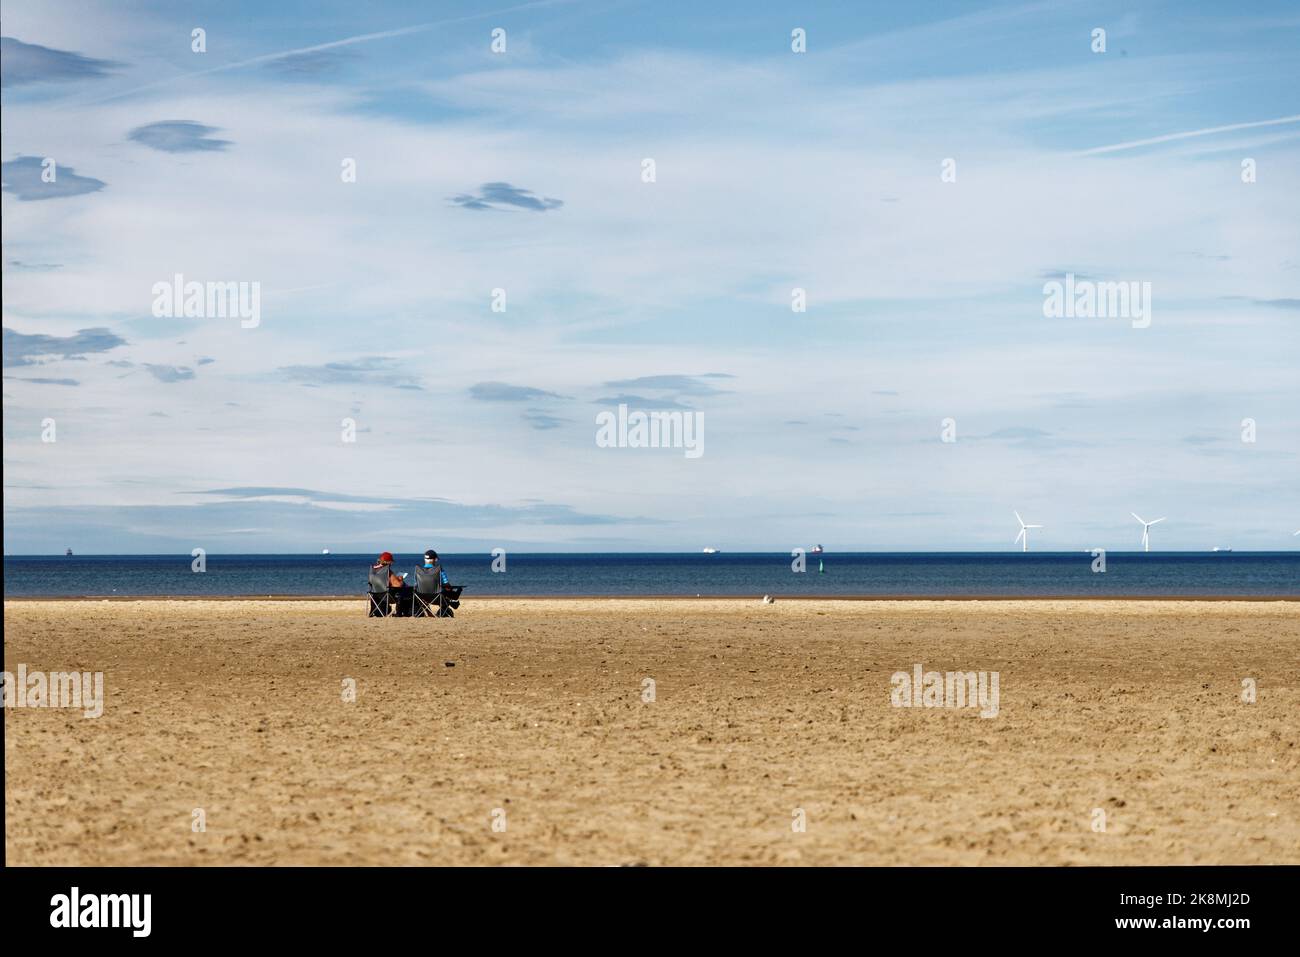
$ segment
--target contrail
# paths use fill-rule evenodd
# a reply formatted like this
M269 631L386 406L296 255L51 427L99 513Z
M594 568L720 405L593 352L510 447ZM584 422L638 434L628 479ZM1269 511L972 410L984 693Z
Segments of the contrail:
M290 50L267 54L202 70L181 74L152 82L81 104L87 106L110 101L174 82L276 61L295 56L323 51L368 42L423 32L443 26L511 13L528 9L577 2L577 0L533 0L514 6L384 31L363 34Z
M1265 127L1300 122L1300 114L1273 119L1242 123L1170 134L1084 150L1075 155L1089 155L1113 152L1154 144L1250 128Z

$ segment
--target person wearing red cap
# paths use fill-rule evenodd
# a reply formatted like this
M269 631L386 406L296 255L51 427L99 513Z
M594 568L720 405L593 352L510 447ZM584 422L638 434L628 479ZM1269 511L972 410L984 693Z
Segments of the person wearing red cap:
M404 583L402 577L394 573L391 567L395 557L388 551L382 552L374 566L372 566L372 572L377 571L382 572L386 565L388 576L388 587L399 587Z
M372 592L388 590L390 599L396 602L395 610L398 616L410 615L411 592L403 577L394 572L392 566L394 559L392 553L385 551L379 557L375 564L370 567L369 579Z

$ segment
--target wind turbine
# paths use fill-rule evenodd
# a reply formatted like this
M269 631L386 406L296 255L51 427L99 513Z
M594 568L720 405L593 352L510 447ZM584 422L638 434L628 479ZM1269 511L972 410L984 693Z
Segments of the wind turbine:
M1149 552L1150 548L1149 529L1154 525L1165 520L1165 516L1152 521L1148 522L1143 519L1135 513L1131 513L1136 520L1143 524L1142 543L1145 552Z
M1017 511L1014 513L1020 525L1020 530L1015 540L1017 542L1022 542L1022 551L1027 552L1027 529L1034 528L1041 528L1044 526L1037 524L1025 524Z

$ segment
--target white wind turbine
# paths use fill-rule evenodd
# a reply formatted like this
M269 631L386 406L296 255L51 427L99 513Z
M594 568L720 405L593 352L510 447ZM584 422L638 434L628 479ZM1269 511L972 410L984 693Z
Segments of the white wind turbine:
M1027 529L1034 528L1042 528L1043 526L1039 524L1025 524L1018 511L1014 512L1020 525L1020 530L1015 540L1017 542L1022 542L1022 551L1027 551Z
M1165 520L1165 516L1152 521L1148 522L1143 519L1135 513L1130 512L1134 518L1143 524L1142 543L1145 552L1149 552L1149 546L1150 542L1149 535L1149 529L1154 525Z

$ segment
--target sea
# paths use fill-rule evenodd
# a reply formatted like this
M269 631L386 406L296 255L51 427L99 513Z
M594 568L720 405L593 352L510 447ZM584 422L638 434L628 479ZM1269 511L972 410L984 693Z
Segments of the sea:
M897 553L854 552L807 555L805 571L794 571L790 553L604 553L594 554L507 552L502 563L487 552L440 556L452 583L464 586L464 599L497 596L573 596L918 597L1300 597L1300 552L1106 552L1103 572L1091 552L1070 553L976 552ZM190 554L169 555L4 556L3 564L5 598L167 596L209 597L322 596L362 596L373 554L207 554L200 571ZM399 572L414 569L419 556L398 554L395 566Z

